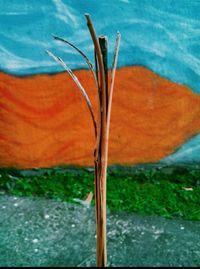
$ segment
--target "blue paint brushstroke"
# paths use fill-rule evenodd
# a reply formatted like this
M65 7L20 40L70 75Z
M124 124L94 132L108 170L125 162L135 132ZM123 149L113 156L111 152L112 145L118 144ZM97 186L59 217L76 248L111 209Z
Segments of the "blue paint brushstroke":
M174 163L199 163L200 157L200 134L198 134L187 142L187 143L183 145L173 154L162 159L160 163L164 163L165 164L170 165Z
M103 0L99 1L89 0L82 1L78 0L42 0L38 1L22 0L0 0L0 70L9 73L16 75L26 75L40 73L49 73L62 71L62 69L51 59L43 52L47 49L51 50L63 58L72 69L86 68L85 64L79 56L71 49L59 42L55 42L51 37L51 33L64 37L73 42L79 47L93 60L93 47L90 41L90 36L85 22L84 13L90 13L99 35L104 34L109 35L109 49L110 67L112 57L115 39L115 35L118 30L122 33L122 37L119 60L119 66L136 65L142 65L147 67L164 77L168 78L178 83L184 84L190 87L194 91L198 93L200 92L200 19L200 0L137 0Z

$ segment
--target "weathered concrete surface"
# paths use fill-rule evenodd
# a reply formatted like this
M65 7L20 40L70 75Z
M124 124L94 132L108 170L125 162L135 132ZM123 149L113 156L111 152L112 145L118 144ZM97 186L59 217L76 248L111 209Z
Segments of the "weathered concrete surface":
M18 198L10 196L0 195L0 266L14 267L15 266L32 266L66 267L70 266L77 267L95 266L95 209L56 201L42 199ZM179 266L200 266L200 222L177 220L169 220L158 217L149 217L139 216L135 214L112 214L108 212L107 236L108 238L108 265L113 267L122 266L128 267L151 266L166 266L170 267Z

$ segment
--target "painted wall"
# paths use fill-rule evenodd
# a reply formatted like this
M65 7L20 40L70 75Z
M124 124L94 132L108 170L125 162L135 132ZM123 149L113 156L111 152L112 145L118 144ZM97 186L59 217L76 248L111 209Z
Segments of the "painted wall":
M109 157L110 164L129 164L159 162L175 163L180 162L192 163L200 161L200 99L199 95L200 75L199 41L200 33L200 0L117 0L113 1L109 0L96 1L92 0L42 0L38 1L20 0L0 0L0 161L0 166L14 166L26 168L35 167L43 167L64 164L93 165L93 150L94 140L91 120L83 99L73 82L62 70L45 52L47 48L64 59L70 68L77 70L76 74L87 90L95 108L96 106L96 97L92 78L83 61L72 49L59 42L53 41L52 33L66 38L82 49L93 62L93 48L83 13L90 13L97 31L98 35L105 34L109 37L109 66L111 66L116 31L120 31L122 36L113 103L111 126Z

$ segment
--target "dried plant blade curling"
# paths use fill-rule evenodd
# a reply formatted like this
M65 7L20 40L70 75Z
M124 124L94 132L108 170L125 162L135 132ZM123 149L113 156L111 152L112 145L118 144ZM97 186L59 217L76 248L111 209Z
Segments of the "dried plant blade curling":
M60 57L58 57L48 50L46 50L46 51L50 57L51 57L63 67L71 77L78 87L86 102L90 112L92 118L95 134L95 138L97 135L97 126L93 110L91 104L90 100L85 90L78 79L72 71L64 62Z
M93 65L89 59L83 51L81 50L76 46L67 40L61 37L60 37L53 35L52 35L55 40L58 40L62 42L67 44L76 50L83 58L87 64L89 68L89 69L91 72L95 81L97 90L98 92L98 87L99 87L95 71L94 72L94 68Z

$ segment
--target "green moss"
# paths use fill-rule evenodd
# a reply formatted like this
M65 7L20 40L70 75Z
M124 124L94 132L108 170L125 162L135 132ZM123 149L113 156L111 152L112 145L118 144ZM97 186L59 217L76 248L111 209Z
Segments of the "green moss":
M188 170L178 171L174 170L173 173L167 174L160 170L153 170L129 172L125 170L120 170L113 172L109 171L107 179L107 205L110 210L115 211L121 211L134 212L142 214L163 216L168 218L179 217L192 220L200 220L200 186L199 182L200 176L200 170ZM94 190L94 178L93 173L83 169L71 170L66 169L62 171L53 169L43 173L42 175L30 175L32 176L18 174L13 176L13 172L2 170L0 172L1 179L0 184L0 190L12 195L21 196L37 196L50 198L62 201L74 202L74 198L84 199L89 192ZM186 190L183 188L192 188L192 190ZM92 204L94 205L94 200Z

